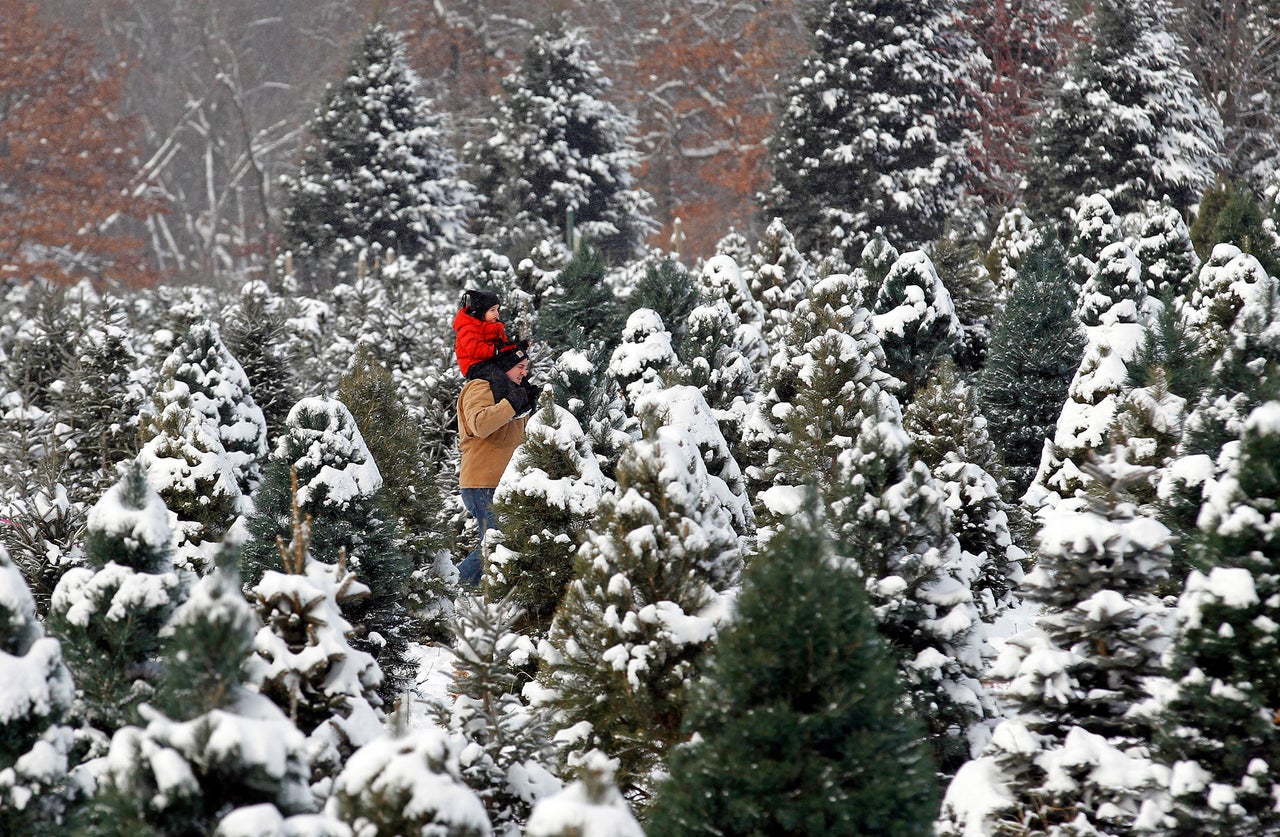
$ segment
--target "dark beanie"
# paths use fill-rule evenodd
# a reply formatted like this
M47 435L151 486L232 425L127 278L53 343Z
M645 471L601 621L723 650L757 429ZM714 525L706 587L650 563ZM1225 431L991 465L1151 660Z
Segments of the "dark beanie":
M513 348L501 351L494 357L493 362L498 368L504 372L509 370L522 361L528 359L528 354L526 350L517 346Z
M483 319L485 313L500 302L498 295L493 291L478 289L471 289L466 291L468 302L467 313L478 319Z

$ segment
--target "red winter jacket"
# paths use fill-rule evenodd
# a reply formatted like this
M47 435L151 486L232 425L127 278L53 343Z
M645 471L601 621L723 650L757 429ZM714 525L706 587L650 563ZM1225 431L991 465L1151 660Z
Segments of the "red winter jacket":
M452 324L456 334L455 353L461 373L466 376L472 365L480 361L494 357L499 346L508 342L504 325L501 321L487 322L476 318L467 313L465 307L458 311Z

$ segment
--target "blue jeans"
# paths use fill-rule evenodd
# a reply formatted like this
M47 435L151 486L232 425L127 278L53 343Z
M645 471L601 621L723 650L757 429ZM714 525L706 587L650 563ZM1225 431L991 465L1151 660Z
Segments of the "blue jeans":
M492 505L495 489L491 488L462 488L461 498L464 508L477 520L479 533L477 546L458 566L461 583L471 586L479 586L482 570L480 553L485 534L489 528L497 528L497 520L492 511Z

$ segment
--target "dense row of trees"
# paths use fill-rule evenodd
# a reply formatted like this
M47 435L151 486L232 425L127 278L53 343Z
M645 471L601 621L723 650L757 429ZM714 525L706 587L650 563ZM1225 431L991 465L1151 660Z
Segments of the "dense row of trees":
M414 70L446 159L423 158L438 176L455 159L479 186L498 159L530 154L503 122L522 106L513 85L537 84L526 54L534 34L565 24L590 46L589 76L610 108L607 130L627 136L626 177L653 202L636 232L693 257L708 257L727 228L758 236L776 211L805 244L826 233L807 222L820 211L834 214L823 223L858 233L883 226L902 246L934 240L946 220L990 234L1003 213L1025 199L1044 212L1062 210L1076 194L1103 190L1114 202L1167 193L1181 209L1197 200L1206 174L1264 193L1275 166L1275 3L1069 3L1058 0L947 1L904 7L873 3L652 3L639 10L616 3L534 4L490 0L480 3L284 3L263 17L250 1L199 10L168 0L102 0L87 17L76 3L22 2L4 21L6 51L32 58L4 81L14 97L3 115L7 135L44 138L33 170L4 182L14 194L51 196L22 201L36 217L22 224L6 221L7 257L24 276L44 266L143 284L161 274L189 281L235 280L246 268L269 272L275 256L290 246L286 180L295 176L333 95L324 86L340 76L374 18L403 35L406 65ZM93 160L98 182L77 181L49 190L65 160ZM837 180L805 174L823 154L838 155L846 194L826 193ZM583 197L564 194L544 208L561 225L566 204L581 214ZM78 104L66 117L33 105L43 96ZM813 162L795 151L797 142L827 143ZM511 197L516 184L489 182L479 192ZM510 220L499 207L489 207L495 235ZM842 53L857 44L884 44L861 55ZM45 248L57 257L51 266L37 258ZM94 198L74 199L88 185Z

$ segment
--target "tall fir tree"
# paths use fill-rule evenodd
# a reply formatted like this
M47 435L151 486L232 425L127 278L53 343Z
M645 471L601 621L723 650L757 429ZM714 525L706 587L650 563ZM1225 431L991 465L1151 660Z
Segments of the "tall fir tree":
M978 397L1008 472L1013 501L1029 486L1038 466L1045 438L1051 435L1072 378L1079 365L1085 343L1073 313L1075 298L1064 251L1054 239L1044 238L1027 252L993 337L988 361L978 381Z
M1213 833L1235 837L1276 832L1280 821L1274 802L1280 790L1280 733L1274 719L1280 707L1280 680L1275 665L1280 596L1276 569L1280 548L1273 522L1280 497L1280 486L1274 465L1280 455L1280 404L1273 400L1255 409L1244 424L1236 463L1205 500L1196 547L1199 570L1191 572L1179 603L1177 628L1168 670L1172 689L1158 717L1158 755L1173 768L1173 812L1177 825L1166 833L1181 835Z
M702 393L714 414L727 441L736 451L741 441L745 422L759 393L758 373L746 356L749 347L744 345L741 324L726 301L718 300L714 303L696 306L688 315L686 337L678 354L681 361L675 376L681 383L695 387Z
M186 593L172 561L170 515L160 496L148 484L144 467L136 461L125 467L117 483L109 489L88 513L86 537L86 566L69 569L54 591L48 626L61 639L65 660L77 678L77 716L106 738L125 725L138 722L138 705L150 698L157 686L162 666L160 630Z
M944 835L971 833L1064 835L1141 833L1164 825L1157 798L1169 771L1153 760L1150 743L1154 730L1151 716L1136 709L1161 671L1161 654L1168 643L1168 611L1154 591L1168 572L1171 532L1125 499L1126 485L1143 478L1142 469L1111 457L1090 464L1096 495L1065 500L1047 516L1039 535L1039 561L1023 585L1024 595L1041 607L1035 628L1011 638L991 674L1008 682L1014 713L997 728L985 753L959 771L945 797L939 832Z
M288 412L300 395L296 366L300 359L293 356L288 340L291 313L296 312L296 301L274 292L267 282L253 279L242 286L237 300L229 307L224 316L223 339L230 353L240 362L256 402L262 411L269 439L281 431Z
M1134 251L1143 268L1143 277L1149 294L1160 299L1175 299L1187 296L1199 270L1200 262L1191 239L1190 230L1182 213L1166 198L1157 203L1149 204L1143 218Z
M959 334L952 352L956 366L968 376L975 375L984 365L988 354L992 330L999 300L999 291L993 278L982 260L981 248L971 237L972 233L960 232L950 226L933 246L931 258L942 282L951 294L959 327Z
M292 538L292 520L295 501L302 514L311 518L310 541L313 558L332 566L345 559L360 582L368 587L371 595L351 602L343 614L362 631L354 646L375 656L384 676L380 693L389 705L411 681L408 642L417 638L418 626L405 601L405 589L413 568L398 547L395 523L385 512L382 477L347 405L333 398L316 397L299 400L287 418L285 434L279 438L266 469L263 485L257 496L257 510L247 523L250 535L240 555L240 569L248 585L256 585L264 572L279 565L278 539Z
M1222 123L1217 111L1205 97L1188 67L1186 47L1173 27L1173 5L1165 0L1104 0L1093 5L1087 26L1092 37L1079 39L1058 88L1052 91L1033 146L1026 195L1033 213L1047 223L1059 224L1077 196L1101 192L1121 215L1142 210L1145 201L1167 197L1181 211L1195 204L1218 170L1221 161Z
M22 575L0 545L0 671L4 672L6 687L0 700L0 826L7 835L53 833L62 822L69 799L65 794L72 738L72 730L62 723L71 715L74 697L74 686L70 672L62 660L60 643L46 635L36 613L35 601Z
M879 635L861 577L836 560L818 513L816 492L811 492L807 507L754 558L745 573L734 621L719 637L710 669L692 695L684 729L695 738L672 752L670 773L660 786L648 823L652 833L746 835L797 833L835 835L916 835L927 832L936 812L937 798L931 756L919 721L904 711L892 653Z
M570 752L583 753L597 748L619 761L618 782L628 796L640 801L648 796L667 750L679 740L687 683L700 673L704 657L714 638L721 595L738 581L742 558L725 510L701 489L706 480L705 468L672 440L660 439L637 442L619 463L617 492L604 498L597 523L576 556L575 574L540 653L538 703L553 709L556 728L577 731Z
M753 296L764 309L766 319L764 335L769 346L777 346L785 335L790 318L799 302L807 296L809 289L818 278L814 267L799 249L795 237L780 218L773 218L743 265L743 273Z
M718 301L724 301L732 309L739 323L738 339L743 351L749 362L758 366L766 363L771 350L763 335L767 325L765 308L753 295L747 280L736 261L726 256L717 255L707 260L694 276L702 298L706 304L714 304Z
M484 223L500 251L521 256L543 237L565 239L570 230L598 248L611 260L621 262L638 253L641 242L657 227L651 217L652 199L635 185L633 171L640 161L631 135L633 122L606 97L613 83L599 65L583 30L568 26L562 16L556 16L530 39L519 68L503 80L504 94L495 100L497 112L490 124L490 137L474 154L480 170L478 185L488 202Z
M767 197L768 209L795 233L802 251L823 253L854 240L859 249L878 226L903 247L915 248L935 239L956 204L969 168L965 152L966 114L958 83L965 71L962 59L965 37L953 27L954 3L942 0L902 4L876 0L825 0L814 6L806 23L813 34L813 53L805 58L788 83L772 146L773 187Z
M403 38L378 21L366 27L340 81L329 84L309 126L313 141L304 149L298 174L283 179L282 247L293 254L295 272L305 281L324 285L351 274L361 251L385 255L392 253L432 265L472 243L467 223L477 204L472 186L460 177L459 163L430 100L421 95L419 77L408 65Z
M606 373L622 393L629 410L634 416L637 402L645 395L664 388L674 376L678 360L673 347L671 335L656 312L649 309L638 309L630 314L621 333L621 340L611 355Z

